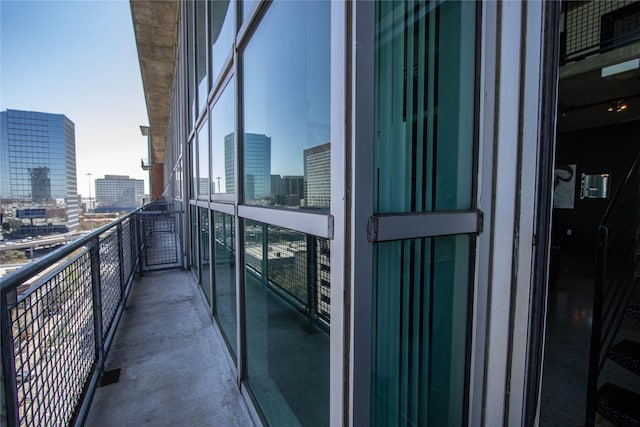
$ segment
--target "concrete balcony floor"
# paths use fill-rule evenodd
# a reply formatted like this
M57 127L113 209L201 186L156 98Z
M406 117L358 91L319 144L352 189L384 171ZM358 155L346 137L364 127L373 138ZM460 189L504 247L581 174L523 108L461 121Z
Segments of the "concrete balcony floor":
M225 344L189 271L171 270L146 274L135 282L105 365L106 371L121 368L119 382L99 387L96 391L85 426L138 426L142 425L161 426L254 426L246 403L236 384L231 361L226 354Z

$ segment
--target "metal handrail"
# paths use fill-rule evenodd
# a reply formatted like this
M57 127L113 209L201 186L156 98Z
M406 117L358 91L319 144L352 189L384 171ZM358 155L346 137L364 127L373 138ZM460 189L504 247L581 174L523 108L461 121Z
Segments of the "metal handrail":
M105 225L55 250L39 259L12 272L0 279L0 288L3 293L15 290L20 284L45 270L55 263L74 253L77 250L89 245L95 237L100 235L106 231L117 226L140 211L140 209L132 211L108 224Z
M180 212L168 210L169 204L161 205L153 203L128 214L7 275L0 282L0 311L3 382L9 426L37 426L52 420L69 425L82 426L88 414L93 395L104 370L105 359L115 335L135 275L158 268L181 268L181 239L176 222L180 220ZM19 288L36 277L36 281L23 291ZM167 248L167 242L171 242L174 248Z
M624 180L611 199L600 222L597 237L596 272L594 290L587 389L586 426L594 426L597 407L597 393L599 376L607 359L607 355L614 344L623 319L626 308L632 298L637 280L635 276L637 261L635 254L629 252L637 249L638 243L636 236L629 232L629 228L635 231L640 224L637 210L640 200L639 186L640 182L640 153L638 153ZM629 210L628 201L635 205L635 210ZM616 277L610 277L610 272L616 272ZM633 239L624 244L624 239Z
M612 211L618 204L618 200L628 186L630 181L640 166L640 151L636 156L622 184L618 188L611 199L601 219L599 226L607 225L606 224Z

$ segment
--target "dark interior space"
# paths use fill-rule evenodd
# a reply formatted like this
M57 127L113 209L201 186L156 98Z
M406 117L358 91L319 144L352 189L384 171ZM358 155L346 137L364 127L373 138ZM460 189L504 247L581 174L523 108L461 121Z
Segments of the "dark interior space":
M597 237L598 226L609 204L626 177L640 148L636 140L640 134L640 121L557 133L556 156L556 169L574 165L575 184L572 208L553 208L552 243L547 309L547 321L540 425L545 426L584 426L585 417L591 331L593 319L593 298L596 269ZM609 174L608 198L581 198L581 174ZM611 367L604 370L604 378L624 379L624 372L609 374ZM626 329L635 327L625 321L620 334L627 335Z
M553 209L553 245L559 247L561 252L580 253L591 261L586 263L592 266L596 247L596 234L598 225L612 196L624 180L640 147L638 140L640 133L640 122L631 122L602 127L557 133L556 167L564 165L576 165L576 169L574 209ZM609 173L609 199L580 198L580 178L582 173L587 174Z

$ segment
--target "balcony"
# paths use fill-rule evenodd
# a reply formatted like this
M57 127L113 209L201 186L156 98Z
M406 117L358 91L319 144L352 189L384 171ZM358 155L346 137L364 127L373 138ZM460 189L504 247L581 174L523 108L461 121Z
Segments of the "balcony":
M635 1L569 1L564 3L561 42L560 61L562 65L574 61L578 61L587 57L616 49L640 41L640 5Z
M2 318L3 414L9 426L69 425L137 425L151 422L155 425L204 425L254 425L247 406L238 388L222 339L212 321L201 294L190 273L182 269L181 238L182 212L169 206L155 204L134 212L70 244L3 279L0 312Z

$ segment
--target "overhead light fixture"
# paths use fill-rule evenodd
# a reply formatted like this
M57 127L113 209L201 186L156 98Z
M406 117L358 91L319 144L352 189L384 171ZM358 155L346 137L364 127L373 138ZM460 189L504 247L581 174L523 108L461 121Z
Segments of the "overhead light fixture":
M601 77L610 80L625 80L633 78L640 76L640 58L636 58L631 60L620 63L606 67L601 69Z
M610 112L620 113L626 111L628 108L628 104L623 100L625 99L619 99L608 104L607 111Z

